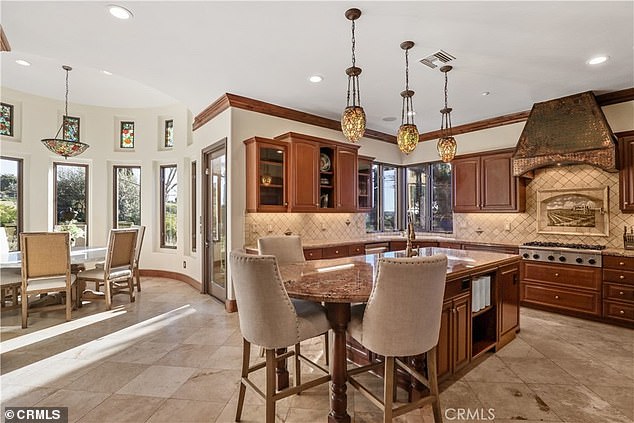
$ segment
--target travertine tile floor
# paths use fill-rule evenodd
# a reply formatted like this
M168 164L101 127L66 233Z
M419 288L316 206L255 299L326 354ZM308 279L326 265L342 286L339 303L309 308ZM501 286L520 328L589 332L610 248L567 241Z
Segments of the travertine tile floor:
M144 278L142 291L132 305L125 296L116 296L114 309L106 313L103 302L88 303L67 323L63 321L63 313L32 314L28 330L21 330L18 311L4 312L1 317L1 406L69 406L70 422L232 422L235 410L241 348L237 314L226 314L221 304L180 282L156 278ZM482 412L491 408L497 422L523 421L572 422L632 422L634 418L634 331L523 308L521 318L522 330L517 339L499 352L489 355L474 367L442 385L441 399L446 421L459 421L458 409L468 409L487 419ZM325 422L328 405L327 387L323 386L280 402L276 411L280 422ZM349 388L348 410L354 422L380 422L381 416L372 404ZM245 422L263 421L263 402L249 392L243 418ZM396 420L402 422L431 422L431 410L425 407ZM321 361L321 340L304 346L305 352ZM368 382L379 389L380 381L368 375Z

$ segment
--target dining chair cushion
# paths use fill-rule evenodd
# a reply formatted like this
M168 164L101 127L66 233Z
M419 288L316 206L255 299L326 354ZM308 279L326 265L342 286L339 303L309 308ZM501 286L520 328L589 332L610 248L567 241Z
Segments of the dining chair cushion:
M18 283L21 283L21 268L0 268L0 286L11 285Z
M285 348L328 331L330 327L324 307L316 303L312 305L305 301L291 301L287 293L281 278L275 257L268 255L257 256L234 251L230 255L233 279L241 331L244 338L248 341L268 349Z
M348 332L364 346L375 353L386 356L407 356L420 354L433 348L438 342L442 306L445 287L447 260L446 255L436 255L429 257L391 258L379 258L377 275L367 305L352 307Z
M50 277L52 278L32 279L28 280L27 284L29 291L46 290L64 290L66 286L66 277ZM76 278L76 275L72 274L70 276L71 280L71 284L75 282Z
M104 280L104 269L94 268L96 269L92 269L80 272L81 279L95 279ZM111 269L111 270L109 279L113 280L115 279L128 278L132 276L132 271L126 268L116 269Z
M277 236L263 237L258 239L258 250L261 255L272 255L276 257L279 265L302 262L306 261L303 252L301 237L294 235L289 236Z

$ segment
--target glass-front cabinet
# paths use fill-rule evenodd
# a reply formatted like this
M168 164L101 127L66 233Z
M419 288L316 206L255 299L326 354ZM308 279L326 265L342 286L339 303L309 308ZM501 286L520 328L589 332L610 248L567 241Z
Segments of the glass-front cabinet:
M247 153L246 173L247 181L247 212L269 212L288 211L288 178L287 173L288 143L258 137L254 137L245 141Z

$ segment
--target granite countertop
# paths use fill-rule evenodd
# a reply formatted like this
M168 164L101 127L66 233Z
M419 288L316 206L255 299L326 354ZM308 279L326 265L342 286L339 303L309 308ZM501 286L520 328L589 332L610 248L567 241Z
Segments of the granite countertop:
M623 248L608 248L602 251L603 256L604 255L609 255L627 257L634 257L634 250L627 250Z

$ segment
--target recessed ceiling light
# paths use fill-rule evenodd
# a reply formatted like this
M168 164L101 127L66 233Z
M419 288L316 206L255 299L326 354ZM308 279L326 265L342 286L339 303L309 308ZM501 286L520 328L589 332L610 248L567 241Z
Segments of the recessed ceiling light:
M590 65L596 65L604 63L608 60L608 56L597 56L588 60L586 63Z
M110 5L109 4L108 9L111 15L119 19L126 20L132 18L133 16L132 12L125 8L117 5Z
M113 73L106 70L101 70L101 73L105 75L109 76L113 75L111 74Z
M22 66L30 66L31 64L31 63L25 60L19 59L15 61L17 62L16 63Z
M489 91L485 91L481 93L482 96L486 96L490 95L490 92Z
M397 118L395 117L386 117L382 118L383 121L388 122L392 122L397 120Z
M309 77L309 81L314 83L318 83L323 81L323 77L320 75L313 75Z

